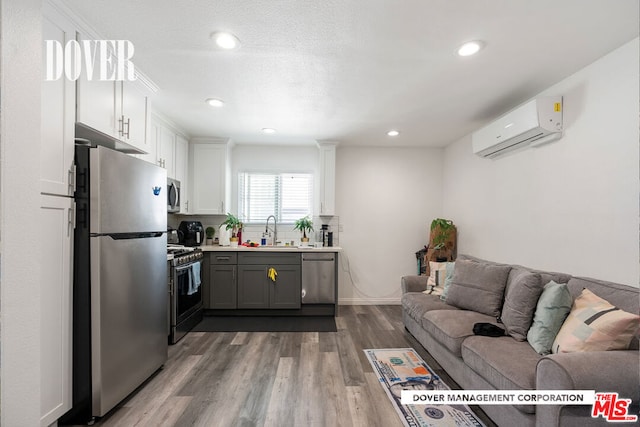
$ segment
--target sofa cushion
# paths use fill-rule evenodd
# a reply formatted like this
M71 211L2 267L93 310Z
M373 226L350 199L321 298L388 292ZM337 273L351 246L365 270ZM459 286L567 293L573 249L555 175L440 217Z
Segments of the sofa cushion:
M457 357L461 357L461 345L465 338L473 335L473 325L480 322L484 323L495 322L493 317L473 311L463 310L454 311L448 310L439 310L426 312L422 319L422 327L442 345Z
M543 290L540 280L540 274L530 272L524 269L514 268L510 274L513 274L514 270L519 273L506 291L504 304L502 309L501 318L508 334L518 341L525 341L527 333L531 324L538 300Z
M423 315L427 312L433 310L459 310L458 308L451 306L440 300L439 296L435 295L427 295L421 292L410 292L403 294L401 299L401 303L404 311L411 317L419 323L421 323Z
M573 301L566 284L561 284L551 281L545 285L542 293L538 301L532 324L527 334L527 340L537 353L543 355L550 354L553 342L555 338L571 309Z
M506 283L511 267L461 260L457 260L452 281L449 287L446 302L457 307L472 310L495 317L499 317Z
M455 262L447 262L446 273L442 295L439 297L444 301L446 301L446 299L448 292L449 287L450 287L455 269Z
M585 288L579 297L574 301L572 309L557 335L554 341L552 349L553 353L561 353L585 351L595 351L624 350L628 348L631 340L637 332L640 321L640 315L629 313L614 306Z
M534 351L532 347L526 342L519 342L508 336L498 338L479 336L474 336L464 339L461 348L461 355L466 365L498 390L536 390L536 370L537 362L543 357ZM513 405L525 413L534 413L536 408L532 405Z
M558 283L566 283L571 279L571 275L564 273L543 271L521 266L513 263L510 267L526 270L533 273L537 273L541 275L541 283L545 284L552 280ZM500 263L484 260L470 255L460 254L457 259L460 260L465 260L493 265L508 266L509 264ZM507 281L507 289L509 288L510 284L519 273L519 271L512 270Z

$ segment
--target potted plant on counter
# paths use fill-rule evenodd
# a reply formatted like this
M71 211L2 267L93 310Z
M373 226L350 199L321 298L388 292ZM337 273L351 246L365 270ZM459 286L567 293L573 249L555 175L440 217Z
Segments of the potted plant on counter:
M307 216L295 221L294 226L294 230L298 230L302 232L303 235L301 239L301 246L307 246L309 241L309 237L307 237L306 232L309 231L309 232L313 231L313 223L311 219Z
M215 233L215 228L208 226L205 230L206 237L207 241L207 245L211 245L213 244L213 240Z
M221 224L226 226L226 230L232 230L232 235L230 238L230 247L238 247L238 238L237 233L241 226L240 220L234 215L228 212L225 221Z

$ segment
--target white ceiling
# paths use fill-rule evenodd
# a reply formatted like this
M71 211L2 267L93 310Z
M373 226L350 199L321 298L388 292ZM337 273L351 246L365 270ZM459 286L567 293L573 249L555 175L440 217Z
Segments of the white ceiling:
M443 146L456 140L639 35L639 0L287 0L238 1L226 0L64 0L106 39L129 39L135 44L134 64L160 87L152 105L193 136L231 137L238 143L303 143L327 139L340 141L344 145L404 146ZM210 38L212 31L232 31L241 41L241 49L234 51L217 51ZM486 48L474 57L460 58L454 53L461 43L476 39L484 40ZM212 97L223 99L227 103L223 109L211 108L203 100ZM400 130L401 135L393 139L385 134L391 127ZM265 127L277 128L276 135L263 135L260 130Z

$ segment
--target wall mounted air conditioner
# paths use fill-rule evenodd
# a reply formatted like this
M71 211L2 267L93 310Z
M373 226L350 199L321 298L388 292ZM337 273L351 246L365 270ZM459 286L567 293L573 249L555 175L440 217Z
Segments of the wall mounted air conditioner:
M492 158L524 146L537 146L551 142L558 139L562 136L563 126L562 99L561 95L551 97L540 97L526 103L507 113L483 128L472 134L472 140L473 152L479 156Z

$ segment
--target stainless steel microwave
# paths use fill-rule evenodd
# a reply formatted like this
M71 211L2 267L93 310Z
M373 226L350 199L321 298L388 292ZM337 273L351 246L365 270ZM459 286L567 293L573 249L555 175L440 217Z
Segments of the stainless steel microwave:
M167 178L167 212L171 213L175 213L180 212L181 195L180 192L180 181L171 178Z

